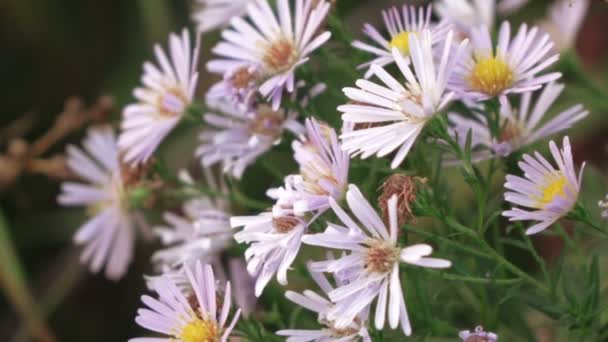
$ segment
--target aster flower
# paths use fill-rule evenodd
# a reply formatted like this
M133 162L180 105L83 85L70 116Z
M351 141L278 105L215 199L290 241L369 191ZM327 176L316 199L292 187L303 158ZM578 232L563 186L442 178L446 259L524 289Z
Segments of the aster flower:
M212 86L206 94L208 100L215 102L224 100L232 103L243 110L248 110L253 106L256 99L256 94L258 90L258 82L261 76L260 70L257 66L251 65L245 65L226 71L223 76L223 79Z
M418 244L403 248L397 244L398 227L397 218L397 194L388 201L388 229L384 223L356 186L350 185L346 195L346 200L351 211L365 228L365 232L332 198L330 204L334 212L345 226L329 223L324 233L307 235L302 239L305 243L321 247L345 250L351 253L338 259L312 263L313 271L335 273L346 272L352 275L351 282L328 292L328 296L335 305L327 314L328 319L334 322L336 328L346 328L353 322L357 315L368 307L377 298L374 321L377 329L383 329L388 310L388 321L391 328L396 329L400 324L404 333L409 336L412 331L401 286L399 271L400 262L423 267L438 268L446 268L452 266L450 261L427 257L434 251L430 245Z
M129 342L171 341L188 342L211 341L226 342L240 315L240 309L236 311L231 322L226 326L231 305L231 293L230 282L226 284L223 299L218 304L215 277L211 266L197 262L194 267L185 269L189 284L188 289L181 289L169 278L164 278L156 283L156 288L159 298L156 299L146 295L142 296L142 301L147 307L138 310L138 314L135 320L137 324L151 331L166 335L164 338L148 338L144 337L130 339Z
M526 24L521 25L515 37L511 40L511 28L509 22L503 22L498 35L498 43L495 49L491 40L490 33L486 26L474 28L471 33L471 47L469 53L465 55L456 68L450 81L450 87L466 98L475 101L482 101L496 96L514 93L521 93L539 89L543 84L551 82L561 77L561 73L555 72L539 75L538 74L553 64L558 60L559 55L549 53L554 45L548 34L540 34L538 28L534 27L529 30Z
M279 143L285 130L290 131L295 134L303 132L304 128L297 120L297 113L285 109L273 110L268 104L258 104L253 108L247 109L230 102L221 101L215 102L208 101L208 106L219 114L207 113L204 117L205 122L213 128L202 131L199 137L202 143L196 151L196 155L200 157L202 165L206 168L220 163L224 173L228 173L239 180L248 166L255 162L257 158Z
M452 31L448 33L438 67L435 65L432 47L433 38L429 30L424 30L421 34L409 36L413 70L397 48L393 48L393 56L401 73L407 82L403 85L382 68L376 65L371 66L372 72L382 81L383 85L361 79L356 82L357 88L345 88L344 92L351 102L337 108L343 113L342 120L355 125L355 130L341 134L343 149L353 155L360 155L365 159L375 154L380 158L397 150L390 167L396 168L405 158L427 122L451 100L453 93L446 93L446 85L454 65L467 41L460 42L454 53L450 53L452 46Z
M460 332L459 335L463 342L474 342L479 341L494 342L498 342L498 337L495 333L489 332L485 332L481 326L477 326L474 331L465 330Z
M601 214L602 218L608 220L608 194L605 201L601 201L601 199L598 203L599 208L602 209L602 213Z
M194 0L194 9L192 14L192 18L197 25L198 32L208 32L228 24L233 17L241 17L246 13L248 4L254 0Z
M287 285L287 272L299 251L302 237L307 227L307 223L300 218L293 216L274 217L269 211L256 216L248 216L232 217L230 221L233 228L245 226L242 230L233 236L238 243L246 243L250 245L244 254L248 263L247 269L250 274L256 278L255 295L259 297L266 286L275 274L280 285Z
M327 318L327 314L335 305L328 299L326 294L334 290L334 288L323 274L310 270L310 264L307 264L312 277L324 293L324 297L310 290L305 290L302 294L291 291L286 291L285 296L292 302L318 314L318 323L324 327L318 330L307 330L297 329L281 330L276 332L277 335L287 337L286 341L309 341L324 342L335 341L348 342L361 340L365 342L372 342L364 323L365 317L358 317L345 328L336 328L333 322ZM336 277L337 286L342 286L347 283L339 277Z
M114 133L109 126L90 128L83 142L84 150L74 146L67 146L67 165L70 170L88 184L72 182L66 182L62 184L62 192L57 199L59 203L66 206L85 206L91 217L78 231L74 237L75 244L84 245L84 250L81 256L81 261L88 264L91 271L96 273L105 267L105 274L107 278L114 280L120 279L126 272L131 261L133 253L135 221L130 209L129 196L129 184L125 184L119 161L119 152Z
M590 0L555 0L550 6L547 14L547 18L539 23L540 28L549 34L555 43L555 51L563 51L574 48L578 34L583 23L590 4Z
M192 100L198 80L197 64L199 45L198 40L196 46L192 49L188 30L183 30L181 37L175 34L171 34L169 39L170 51L170 59L159 45L155 45L155 54L160 68L149 62L144 63L144 74L142 78L143 88L135 88L134 95L138 102L127 106L124 110L121 126L122 132L119 138L118 144L121 150L125 152L123 158L125 162L134 165L146 162L173 128L178 124Z
M563 141L563 147L561 151L552 140L549 146L557 167L556 168L537 152L532 156L525 154L519 165L524 172L525 178L513 175L507 175L505 188L509 190L505 194L505 200L519 206L530 208L530 210L516 208L503 212L504 216L508 217L510 221L539 221L526 230L526 234L531 235L539 232L545 229L567 214L574 206L577 200L582 179L584 164L578 176L575 171L569 138L565 137Z
M217 113L208 113L204 115L204 121L213 128L202 131L200 138L202 143L196 151L196 155L200 157L203 167L209 167L216 164L221 164L224 172L230 174L236 178L241 178L246 168L256 161L258 157L280 142L284 132L289 131L297 135L302 134L305 130L304 126L297 121L298 112L288 109L273 110L267 103L255 103L251 106L247 106L225 99L207 98L207 106ZM299 98L297 90L291 95L293 101L299 101L300 106L305 107L309 104L310 99L314 98L325 90L325 84L320 83L313 86L309 89L306 95ZM303 80L296 84L296 90L307 86Z
M184 217L170 212L165 212L163 216L168 226L160 226L155 229L156 234L160 237L164 247L153 254L152 261L159 265L174 269L201 260L207 263L218 253L230 245L232 238L232 232L229 222L230 215L228 202L222 198L213 198L206 196L199 196L184 202L182 210ZM210 169L204 169L206 183L211 190L227 194L227 187L221 178L219 185ZM187 172L181 172L180 177L183 182L192 184L193 180Z
M454 25L459 32L468 37L471 28L485 26L492 29L496 18L496 14L506 15L518 9L530 1L528 0L504 0L500 1L494 0L438 0L435 5L435 11L442 19Z
M513 108L506 96L499 97L500 105L500 125L501 131L499 137L493 137L487 122L486 116L481 112L477 113L474 118L467 118L455 113L449 113L449 119L454 125L451 132L458 137L463 147L470 129L473 149L482 145L490 149L473 151L472 159L476 161L490 158L494 155L504 157L521 148L552 135L565 131L586 117L588 113L582 105L578 104L563 111L553 118L543 123L543 119L547 114L549 110L564 89L564 84L551 83L546 85L531 107L533 92L526 92L521 96L519 108Z
M312 118L306 120L306 135L293 142L294 157L299 165L299 174L286 176L284 187L269 189L267 195L277 201L273 209L274 214L278 216L289 215L303 216L308 212L314 212L318 215L329 208L329 196L338 199L343 195L348 181L349 159L348 154L341 150L336 133L333 129L324 123L320 123Z
M295 70L301 65L307 62L311 53L327 41L332 34L327 31L320 32L322 24L329 11L330 6L326 1L308 0L297 0L293 15L288 0L277 0L278 17L272 10L267 0L256 0L248 5L247 16L251 21L250 23L241 18L234 18L231 22L231 28L222 32L223 41L213 48L213 52L220 57L207 63L207 68L211 72L225 75L241 68L254 66L260 70L259 92L262 96L271 100L273 109L277 110L280 106L284 90L290 93L294 91L296 83Z
M383 36L375 27L368 23L364 24L363 33L372 40L372 44L357 40L352 43L353 47L376 55L374 59L358 66L359 69L367 68L372 65L384 66L393 63L394 59L392 55L393 48L397 48L407 60L410 54L409 40L409 36L419 34L424 30L430 30L432 33L432 40L433 46L444 40L450 26L444 22L437 24L431 24L431 6L423 7L410 6L404 5L401 12L397 7L393 7L387 10L382 11L382 15L385 27L388 32L388 37ZM365 73L365 78L371 77L373 71L369 70Z

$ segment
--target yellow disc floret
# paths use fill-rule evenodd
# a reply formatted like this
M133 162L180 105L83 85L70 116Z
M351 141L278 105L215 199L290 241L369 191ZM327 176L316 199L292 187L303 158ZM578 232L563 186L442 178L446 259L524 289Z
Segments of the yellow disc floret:
M195 319L182 328L179 338L184 342L215 342L219 340L219 333L217 325L213 321L207 320Z
M538 207L544 208L555 200L557 196L565 198L566 196L566 187L569 186L568 180L564 174L560 172L561 173L556 174L552 174L547 182L538 190L543 194L534 199L538 202Z
M477 61L472 71L469 81L472 88L477 91L491 96L495 96L501 93L513 84L513 73L511 69L503 60L498 57L488 57Z
M409 42L409 38L411 33L407 31L405 31L398 34L394 37L392 39L389 43L389 46L391 49L395 47L399 49L401 53L405 56L409 55L410 51Z

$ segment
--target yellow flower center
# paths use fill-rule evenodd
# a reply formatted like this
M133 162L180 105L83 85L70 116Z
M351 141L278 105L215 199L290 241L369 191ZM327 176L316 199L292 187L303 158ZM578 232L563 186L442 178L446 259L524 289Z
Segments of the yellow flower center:
M183 328L179 337L183 342L215 342L219 340L219 332L216 324L212 321L207 320L195 319L189 323Z
M549 175L550 181L540 188L542 195L536 198L539 207L543 208L554 201L557 196L566 197L566 188L569 184L567 179L563 173L559 172L558 174Z
M475 90L491 96L496 96L513 84L513 73L509 66L501 59L497 57L488 57L490 58L481 59L476 62L469 80L471 87Z
M398 48L403 55L406 56L410 54L409 40L410 34L414 34L407 31L405 31L398 34L394 37L392 39L389 43L389 46L391 50L395 47Z

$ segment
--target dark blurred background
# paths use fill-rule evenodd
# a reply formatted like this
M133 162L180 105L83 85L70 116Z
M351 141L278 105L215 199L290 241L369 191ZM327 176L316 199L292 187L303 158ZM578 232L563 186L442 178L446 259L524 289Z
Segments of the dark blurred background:
M142 62L151 57L152 45L156 42L164 43L169 32L190 26L188 0L59 0L47 1L25 0L0 0L0 149L0 154L18 153L20 145L11 144L17 134L27 142L36 141L52 127L57 116L63 112L67 100L75 96L80 99L77 110L86 115L102 95L113 96L113 110L104 109L106 118L117 120L122 105L131 101L131 91L139 82ZM150 271L148 260L154 244L138 244L136 261L125 278L116 283L88 273L77 262L78 250L71 245L71 235L84 219L83 211L58 208L55 199L59 190L58 182L50 179L42 172L19 172L7 175L0 169L0 176L7 179L0 189L0 213L5 219L8 236L0 235L0 258L13 248L18 257L22 272L27 287L33 294L33 301L24 303L25 307L42 313L59 341L123 341L138 334L139 330L133 322L140 295L144 289L142 274ZM577 48L594 80L608 90L608 6L602 1L596 0L579 36ZM591 161L604 175L608 161L608 108L592 108L592 117L577 129L576 158ZM379 8L404 2L394 1L337 0L346 21L358 37L363 21L380 22ZM0 295L0 341L32 341L17 313L4 295ZM84 130L80 129L58 140L40 155L41 160L63 152L66 143L78 143ZM534 0L515 21L542 16L548 1ZM11 291L7 266L4 262L0 280L4 289ZM207 49L218 39L216 34L204 36L204 44ZM201 93L212 80L203 73ZM12 164L4 159L1 168Z

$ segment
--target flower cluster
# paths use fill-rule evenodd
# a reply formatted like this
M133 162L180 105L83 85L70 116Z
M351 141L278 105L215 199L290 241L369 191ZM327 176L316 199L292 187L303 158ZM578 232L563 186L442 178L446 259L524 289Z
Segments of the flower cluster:
M564 14L565 1L559 0L550 11L549 20L553 25L530 26L524 23L515 28L506 20L495 30L496 16L514 11L528 1L438 1L434 6L397 6L381 12L385 28L363 24L364 40L347 41L343 46L367 58L342 63L353 73L364 69L354 85L330 91L337 98L337 111L324 115L317 97L325 94L326 84L314 82L324 63L315 63L315 52L333 55L332 27L336 25L332 4L324 0L196 0L192 16L198 28L194 39L186 28L181 35L170 34L168 53L159 46L154 47L155 63L145 62L140 87L133 92L137 102L124 108L118 139L110 126L90 128L82 148L68 147L68 167L87 184L66 182L58 199L62 205L85 206L91 217L78 231L74 240L85 247L81 257L94 273L104 268L108 278L118 279L124 275L133 256L135 226L141 226L143 235L159 239L161 247L152 254L155 275L147 277L149 287L158 297L143 296L136 323L167 338L138 338L130 341L225 341L233 334L240 314L255 313L255 303L275 278L282 287L288 285L288 273L305 257L309 275L323 292L286 290L285 298L314 313L319 329L286 328L275 333L292 341L370 341L387 326L410 337L419 314L406 306L405 284L417 284L423 274L493 284L493 279L468 276L467 263L451 246L489 259L535 286L538 282L499 255L483 234L492 226L510 222L531 221L524 234L538 234L580 207L578 200L583 180L584 162L577 173L569 136L564 136L561 144L548 142L553 163L531 147L557 135L564 135L590 113L580 104L554 111L566 85L557 82L563 75L554 68L560 52L572 45L589 1L577 1L574 14ZM202 125L195 154L202 175L194 178L187 170L170 177L163 161L153 157L178 124L193 126L192 121ZM473 229L458 221L440 188L442 168L459 165L479 202L478 228ZM202 33L221 29L221 41L210 50L214 56L204 65L218 80L199 100L196 94ZM504 192L491 201L489 195L497 163L506 169ZM162 208L162 222L149 229L143 214L178 197L178 204ZM497 335L479 328L458 334L463 341L497 341ZM425 216L446 229L437 234L417 229L415 216ZM272 203L249 198L240 190L247 184L263 187ZM289 156L283 166L263 158L274 153ZM382 190L376 206L370 203L371 189ZM557 44L554 38L556 27L569 33ZM257 179L260 163L273 179ZM233 293L239 308L229 321ZM604 218L608 217L608 203L600 202ZM451 260L431 256L437 250ZM567 27L554 25L567 16ZM494 205L496 212L489 214L485 207ZM355 160L376 157L374 162ZM484 179L482 167L490 169Z

